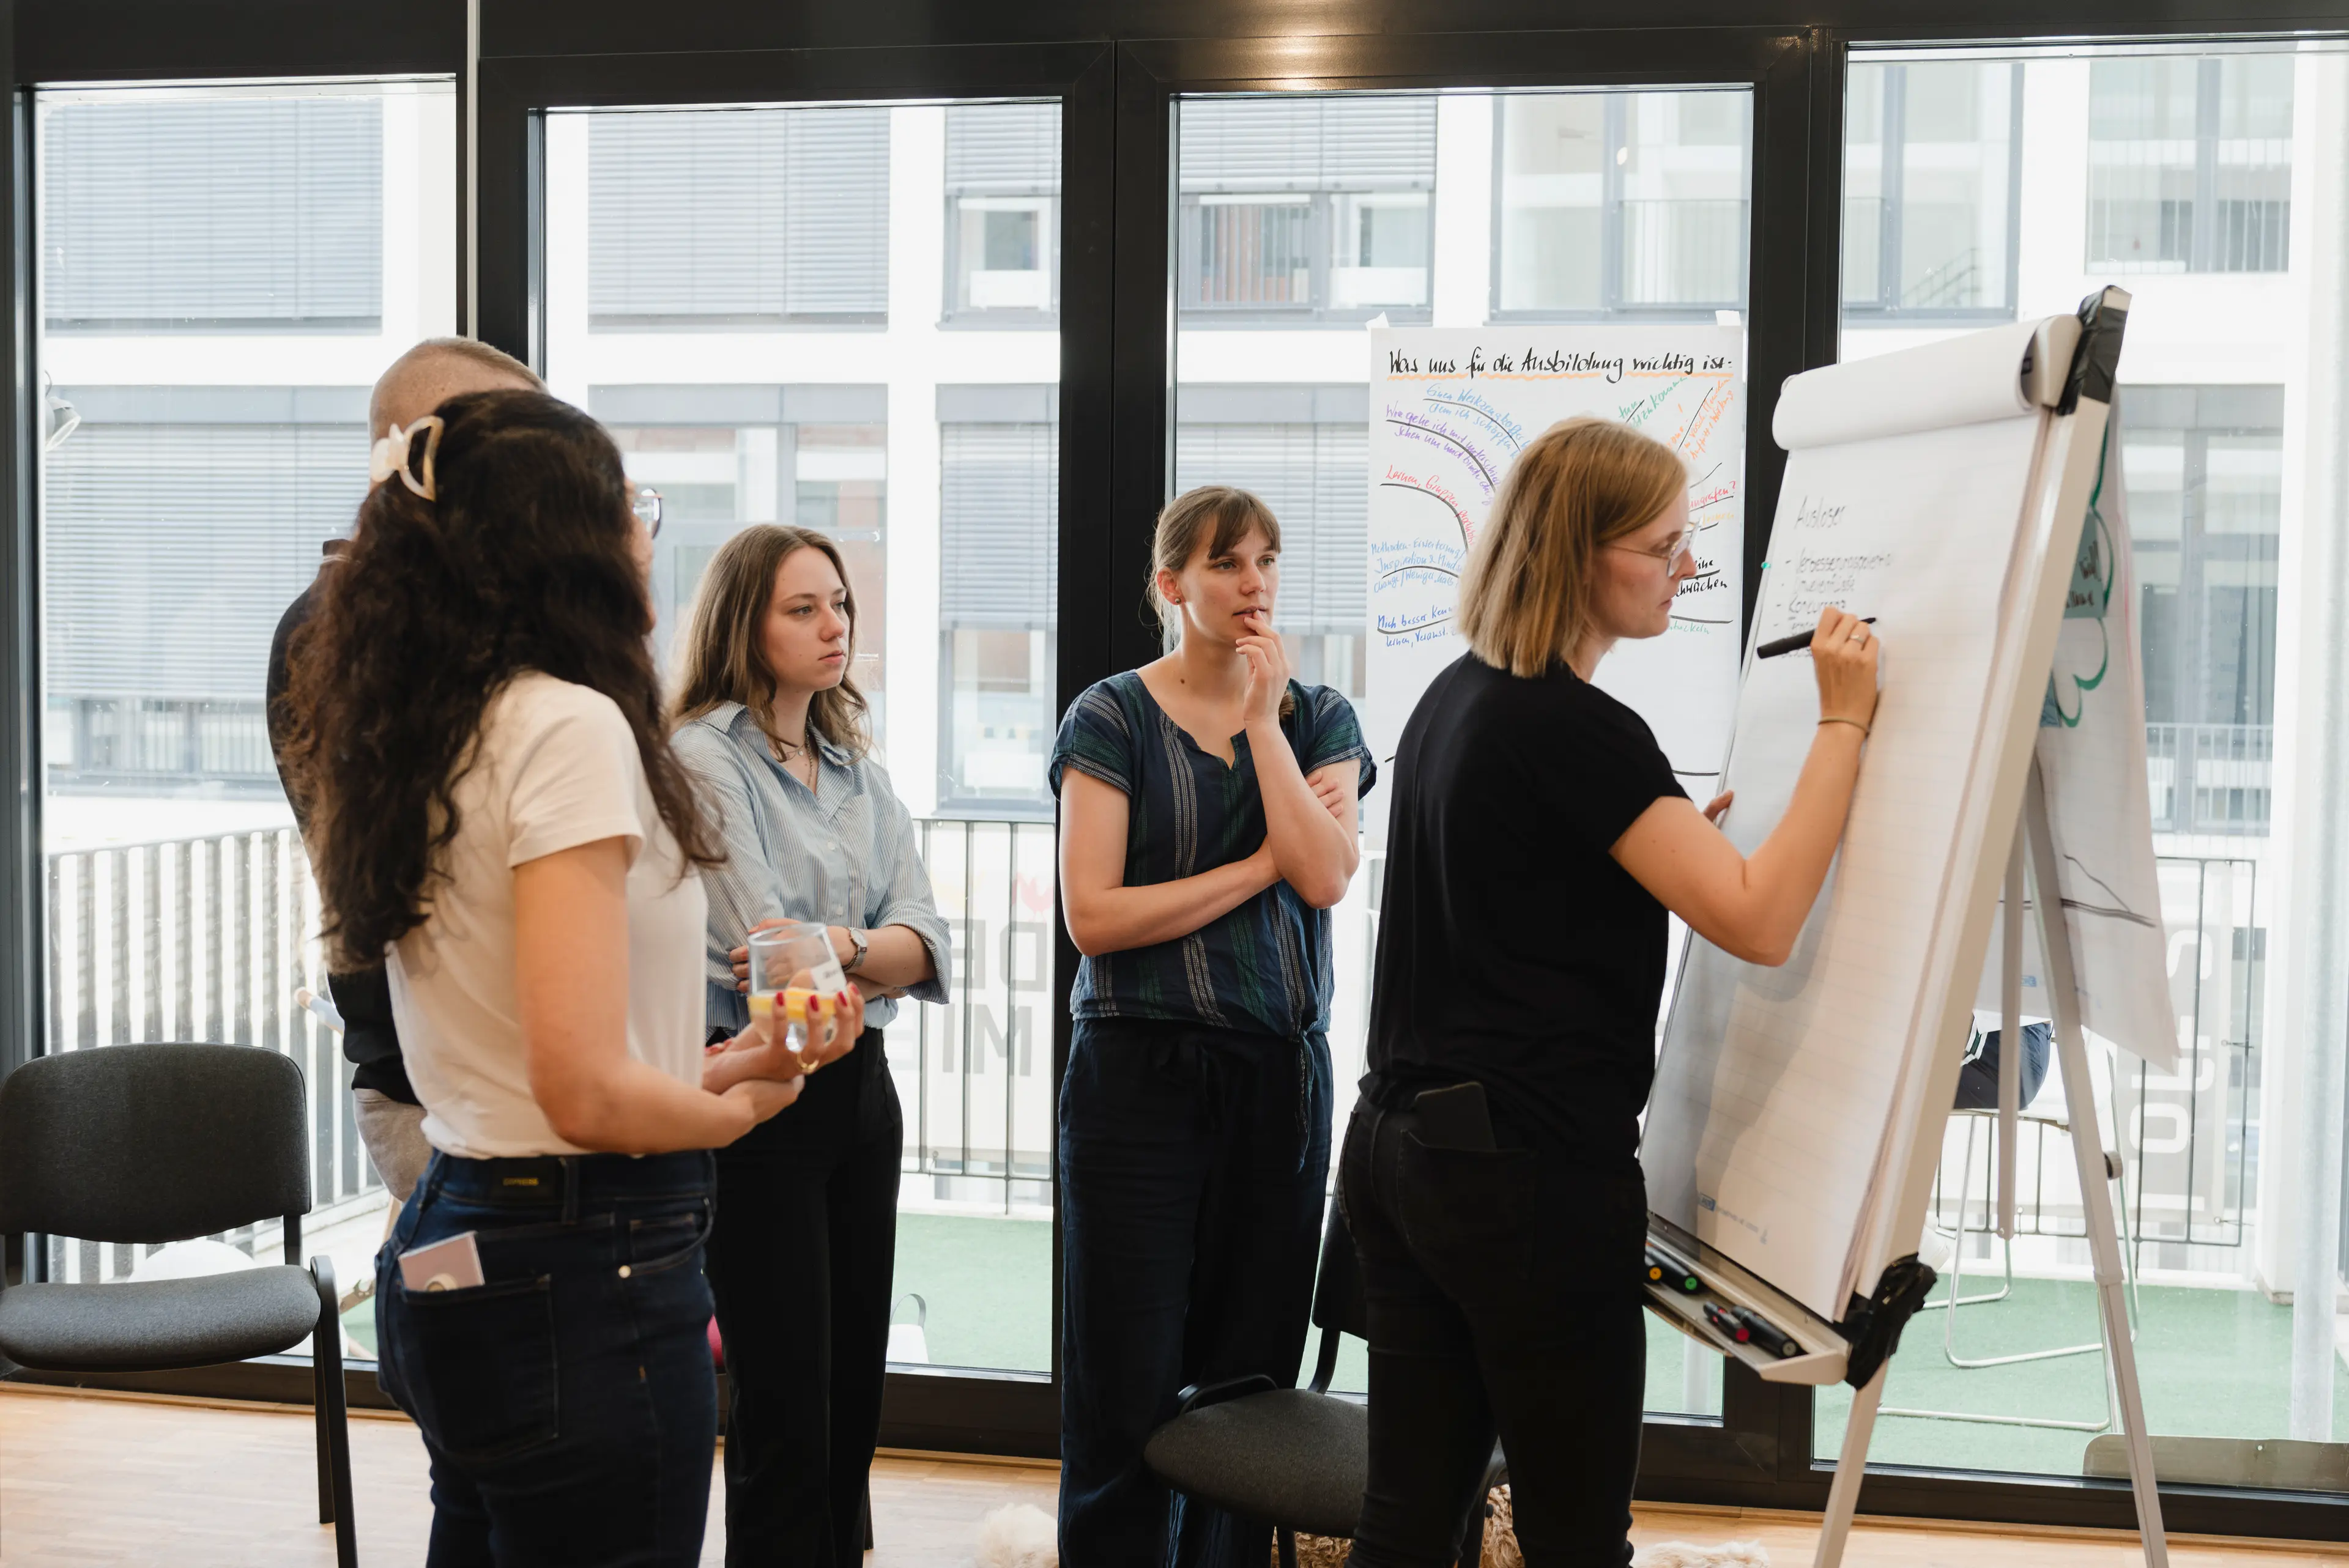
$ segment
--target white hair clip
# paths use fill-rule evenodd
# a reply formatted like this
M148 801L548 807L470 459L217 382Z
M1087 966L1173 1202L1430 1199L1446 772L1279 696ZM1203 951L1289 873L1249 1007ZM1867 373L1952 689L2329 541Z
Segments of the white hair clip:
M371 483L378 484L397 475L413 493L429 501L438 499L434 461L444 425L439 415L425 415L405 429L394 424L387 435L373 444L370 466ZM414 449L415 438L421 432L426 438L419 464Z

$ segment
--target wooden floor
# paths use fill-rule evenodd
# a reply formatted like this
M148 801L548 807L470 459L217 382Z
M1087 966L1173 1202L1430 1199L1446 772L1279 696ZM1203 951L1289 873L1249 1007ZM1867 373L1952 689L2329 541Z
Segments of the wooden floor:
M179 1568L330 1568L334 1558L329 1532L311 1521L315 1472L307 1412L0 1387L0 1563L11 1568L70 1568L169 1563ZM867 1568L959 1568L969 1562L977 1521L992 1507L1019 1501L1051 1510L1058 1479L1051 1466L890 1455L875 1465L876 1548ZM1878 1521L1857 1528L1845 1561L1857 1568L1967 1568L2028 1563L2033 1568L2117 1568L2142 1562L2131 1538L2083 1532L1968 1531ZM429 1520L423 1451L412 1426L398 1418L356 1412L352 1426L362 1562L366 1568L420 1564ZM1816 1522L1801 1515L1641 1508L1637 1542L1759 1540L1775 1568L1802 1568L1810 1559ZM2349 1549L2173 1539L2177 1568L2349 1568ZM723 1546L715 1517L704 1563L721 1563Z

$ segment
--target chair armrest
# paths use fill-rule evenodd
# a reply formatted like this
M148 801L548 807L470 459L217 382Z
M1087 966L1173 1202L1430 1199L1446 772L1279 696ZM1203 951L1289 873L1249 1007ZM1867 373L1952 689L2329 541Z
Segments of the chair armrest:
M319 1254L310 1258L307 1272L311 1274L321 1301L322 1310L321 1327L339 1322L339 1301L334 1267L330 1256Z
M1256 1393L1274 1391L1278 1386L1267 1375L1259 1373L1226 1379L1205 1386L1195 1385L1185 1387L1179 1395L1178 1416Z

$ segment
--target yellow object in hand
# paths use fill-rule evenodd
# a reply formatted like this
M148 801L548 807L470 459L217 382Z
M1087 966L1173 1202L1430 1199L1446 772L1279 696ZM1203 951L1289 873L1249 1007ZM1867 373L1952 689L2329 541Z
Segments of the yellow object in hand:
M804 1026L808 1024L811 1016L828 1022L836 1016L839 1004L836 995L818 992L807 987L791 986L784 991L783 995L786 1016L790 1022Z

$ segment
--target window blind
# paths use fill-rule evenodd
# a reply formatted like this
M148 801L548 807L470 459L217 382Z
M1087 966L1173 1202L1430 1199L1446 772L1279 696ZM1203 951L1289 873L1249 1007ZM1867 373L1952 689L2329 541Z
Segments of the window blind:
M260 701L268 646L283 610L315 576L324 540L347 531L367 487L367 441L365 425L85 425L45 465L43 557L47 686L51 696L130 696L176 700Z
M590 325L608 326L796 319L884 321L887 310L889 123L885 108L859 108L598 114L590 120L589 265Z
M40 255L46 320L53 329L152 331L188 326L376 327L382 315L383 120L380 98L347 98L69 103L54 106L42 119L43 227Z
M950 193L975 191L1057 191L1060 181L1061 130L1061 109L1057 103L951 106L947 109L947 183Z
M1057 603L1057 425L1050 423L948 423L941 425L941 615L947 628L1045 629L1053 625Z
M1239 190L1312 190L1371 186L1432 188L1434 175L1435 102L1433 97L1295 97L1185 99L1179 107L1179 183L1185 192Z

